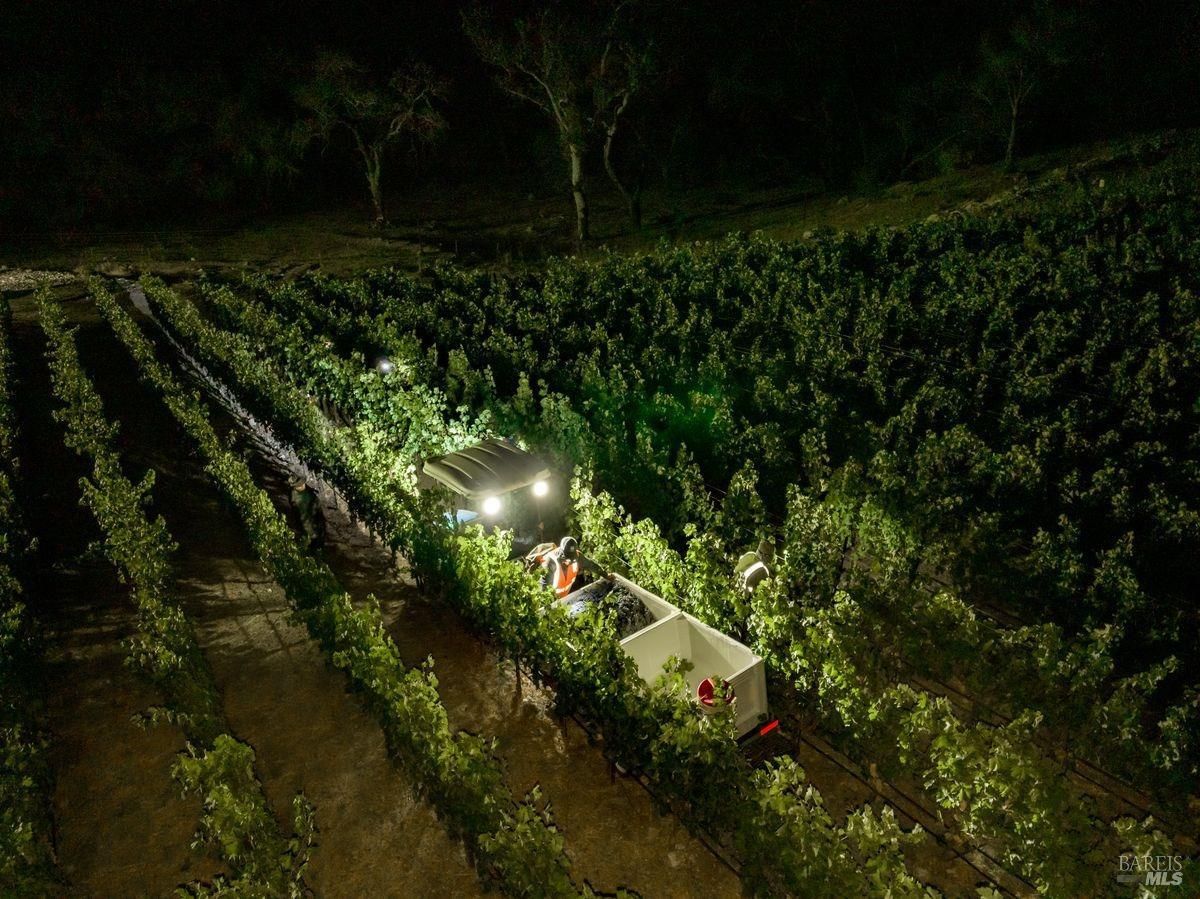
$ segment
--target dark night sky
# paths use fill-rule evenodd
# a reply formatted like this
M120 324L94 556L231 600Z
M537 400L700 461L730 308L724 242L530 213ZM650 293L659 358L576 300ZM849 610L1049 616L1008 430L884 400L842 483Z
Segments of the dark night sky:
M338 202L360 190L354 168L310 151L286 184L266 184L251 166L235 164L248 136L295 121L291 90L320 49L342 49L383 75L409 59L427 62L453 84L443 108L449 127L436 146L396 166L395 183L416 177L462 183L480 179L517 179L543 190L562 187L552 132L535 111L502 96L461 31L461 3L253 3L204 0L51 3L7 0L0 37L0 221L50 223L246 206L270 208ZM844 2L837 0L662 3L646 20L665 66L633 113L653 180L725 185L815 179L832 186L877 184L920 173L928 150L951 146L950 164L997 158L998 144L980 130L969 89L985 38L999 39L1033 2ZM1137 130L1195 124L1200 106L1200 15L1194 2L1060 2L1052 4L1076 20L1072 61L1041 84L1021 136L1024 152ZM491 3L500 18L512 18L535 3ZM214 121L235 123L218 134Z

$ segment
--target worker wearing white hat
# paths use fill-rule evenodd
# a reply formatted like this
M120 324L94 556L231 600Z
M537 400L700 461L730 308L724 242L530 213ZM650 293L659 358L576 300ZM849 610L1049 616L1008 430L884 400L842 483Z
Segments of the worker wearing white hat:
M734 571L747 591L752 593L760 583L770 577L772 573L770 566L773 562L774 547L769 541L763 540L759 544L757 550L743 554L736 563Z

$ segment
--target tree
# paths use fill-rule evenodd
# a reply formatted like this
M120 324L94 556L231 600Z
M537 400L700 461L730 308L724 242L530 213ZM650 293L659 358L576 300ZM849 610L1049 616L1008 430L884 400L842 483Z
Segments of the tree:
M1077 54L1077 33L1075 16L1047 0L1040 0L1029 14L1020 17L999 41L986 36L981 45L979 66L974 85L975 94L983 103L1005 142L1004 167L1011 166L1017 139L1018 123L1032 95L1041 89L1054 72L1070 63Z
M314 138L328 139L340 125L351 135L363 166L378 226L387 224L382 191L382 173L388 147L406 136L418 140L432 140L446 125L435 104L444 97L447 85L427 67L418 63L394 72L385 85L373 81L364 67L342 54L326 53L318 57L311 78L296 91L297 103L310 114L300 125L301 140L305 142Z
M601 59L593 89L593 105L596 121L602 132L602 160L606 174L625 202L631 225L636 230L640 229L642 220L641 195L643 186L644 160L639 157L638 169L630 184L617 173L613 153L616 137L632 102L654 75L655 67L652 45L619 38L617 34L610 31Z
M494 68L500 89L541 109L553 121L567 165L576 219L576 236L581 242L589 237L589 207L585 182L585 163L588 147L597 134L601 135L605 170L625 201L635 225L640 223L640 185L630 189L618 176L613 162L612 147L634 97L644 87L650 64L649 44L638 44L624 22L631 2L606 3L600 2L569 12L560 5L547 5L528 17L516 19L511 28L500 27L479 5L463 13L464 30L484 61Z

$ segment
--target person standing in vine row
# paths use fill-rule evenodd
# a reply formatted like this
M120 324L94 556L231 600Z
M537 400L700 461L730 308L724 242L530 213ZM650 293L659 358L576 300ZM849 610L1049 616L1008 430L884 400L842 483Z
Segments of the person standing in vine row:
M326 530L326 523L319 498L302 477L296 477L290 483L291 489L289 498L291 506L299 518L302 531L306 539L307 549L311 552L320 551L325 546Z

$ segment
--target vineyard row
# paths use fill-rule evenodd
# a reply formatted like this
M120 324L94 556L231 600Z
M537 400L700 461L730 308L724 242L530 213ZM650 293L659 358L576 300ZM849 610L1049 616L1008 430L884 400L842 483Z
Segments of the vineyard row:
M1097 851L1114 857L1123 848L1164 844L1150 822L1119 821L1112 831L1088 814L1088 804L1066 785L1061 766L1035 749L1030 738L1038 718L1027 714L1005 728L961 724L947 702L903 684L891 684L878 650L896 629L896 610L916 608L946 624L969 619L964 606L948 594L929 595L906 588L907 560L900 552L890 568L848 584L842 581L846 540L827 510L797 492L789 512L792 534L780 554L781 572L774 584L801 586L793 591L769 589L751 599L752 609L735 593L727 565L702 540L694 541L685 564L647 520L636 524L624 518L609 499L577 489L575 511L585 545L603 561L621 562L637 579L719 626L736 627L736 620L750 621L759 629L755 643L817 701L829 725L852 734L864 755L929 785L938 804L972 840L997 845L1006 862L1050 894L1087 881L1101 889L1105 875L1091 861ZM453 439L445 426L431 431L426 423L446 408L444 397L414 416L412 408L437 390L425 384L413 391L382 384L354 361L338 358L315 340L249 303L240 303L227 291L217 290L207 296L259 346L271 349L280 361L279 370L291 373L310 391L333 400L352 415L359 430L370 427L372 444L385 440L412 463L436 438ZM1024 851L1029 842L1059 848L1052 862L1039 862ZM882 549L894 538L878 521L863 515Z
M385 436L374 428L337 430L345 442L331 440L328 423L307 395L292 385L251 345L204 322L192 305L152 279L142 286L171 331L239 389L255 414L267 420L346 495L363 519L406 556L426 589L441 591L477 628L491 635L508 655L554 685L559 711L581 714L600 728L609 751L625 769L644 773L659 793L689 819L724 841L741 861L745 883L767 895L845 887L846 870L865 870L870 876L855 885L860 895L924 895L926 891L907 871L900 847L918 836L900 831L889 808L879 815L868 806L853 812L842 827L835 824L798 766L786 759L753 771L732 740L732 716L697 716L681 673L671 671L656 685L648 688L598 616L569 617L509 556L506 537L475 532L457 534L446 529L435 498L411 494L411 459L388 452ZM432 391L429 406L420 392L409 398L415 412L403 430L421 447L447 446L468 438L477 429L446 421Z
M248 538L266 569L284 589L295 614L364 697L367 706L378 719L394 759L438 813L452 836L463 840L482 880L514 896L577 896L591 893L572 884L562 838L538 803L536 791L523 802L513 801L490 741L476 735L451 731L431 665L406 669L384 628L375 600L357 609L327 566L304 551L286 520L276 511L267 493L257 486L244 459L224 445L211 425L199 396L185 392L169 369L157 359L154 348L133 319L101 284L93 283L91 292L104 316L134 359L144 380L157 391L172 414L198 447L208 472L242 519Z
M143 723L170 722L181 727L187 739L186 751L173 765L172 774L184 790L202 798L201 840L218 851L233 876L218 876L212 883L188 885L191 895L248 894L299 897L307 893L302 876L315 840L314 810L302 796L295 797L292 810L293 836L282 834L254 770L254 749L230 734L214 679L196 638L194 627L175 595L170 559L176 549L162 517L150 518L144 511L151 501L153 470L137 485L125 477L115 445L118 427L106 418L101 399L82 366L73 333L60 306L44 292L39 295L39 321L48 338L47 354L53 391L62 406L53 415L66 429L65 445L91 462L90 476L80 479L81 502L93 515L103 534L103 552L128 586L136 611L136 634L126 641L129 665L161 694L165 703L142 714Z

